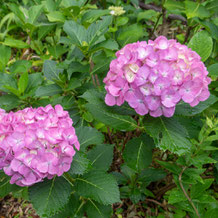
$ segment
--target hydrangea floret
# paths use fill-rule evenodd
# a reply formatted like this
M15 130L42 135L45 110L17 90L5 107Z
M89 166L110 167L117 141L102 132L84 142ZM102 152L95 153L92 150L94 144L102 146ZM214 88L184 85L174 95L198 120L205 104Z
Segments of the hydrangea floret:
M164 116L167 117L172 117L175 111L176 105L182 100L194 107L201 101L205 101L209 96L208 85L211 80L208 76L208 72L199 55L186 46L179 43L175 39L168 40L165 36L160 36L153 41L149 39L148 43L144 41L128 44L116 53L117 58L112 61L110 65L110 69L107 75L104 79L105 86L107 93L105 97L105 101L107 105L112 106L116 105L120 106L126 101L138 114L142 115L149 114L154 117Z
M33 108L28 108L15 112L6 113L4 110L0 109L0 169L3 169L5 173L11 177L10 183L19 185L20 186L30 186L36 183L44 180L44 178L52 179L55 175L60 176L65 172L66 172L70 169L71 163L76 152L80 147L75 131L74 127L72 127L73 122L67 111L64 111L61 105L57 105L53 108L50 104L45 107Z

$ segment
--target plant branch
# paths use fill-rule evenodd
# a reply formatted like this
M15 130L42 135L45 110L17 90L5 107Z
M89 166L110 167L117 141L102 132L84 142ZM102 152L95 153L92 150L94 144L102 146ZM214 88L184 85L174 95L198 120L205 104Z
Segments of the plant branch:
M179 183L182 190L184 194L192 206L198 218L199 217L200 218L199 212L198 211L191 199L187 193L182 183L182 176L184 172L187 168L188 167L183 167L183 168L180 174L179 175Z

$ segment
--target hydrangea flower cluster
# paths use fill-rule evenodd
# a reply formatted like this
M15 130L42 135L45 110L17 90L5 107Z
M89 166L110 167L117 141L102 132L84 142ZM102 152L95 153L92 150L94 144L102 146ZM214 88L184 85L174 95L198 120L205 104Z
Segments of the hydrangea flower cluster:
M5 173L11 177L10 183L19 185L20 186L29 186L41 181L45 178L51 179L56 175L60 176L65 172L67 172L70 168L73 157L80 146L76 135L75 130L72 126L73 123L67 111L64 111L61 105L57 105L53 108L50 104L45 107L40 107L36 109L28 108L15 112L6 113L4 110L0 109L0 169L3 169Z
M168 40L164 36L160 36L153 41L149 39L148 43L144 41L130 44L127 45L116 53L117 58L111 62L109 71L107 75L104 79L105 86L107 93L105 97L106 104L110 106L116 105L120 106L126 101L138 114L143 115L149 113L152 117L157 117L161 116L170 117L174 114L176 105L182 100L194 107L201 101L205 101L209 96L208 85L211 81L209 77L207 77L208 73L199 55L186 46L179 43L175 40Z

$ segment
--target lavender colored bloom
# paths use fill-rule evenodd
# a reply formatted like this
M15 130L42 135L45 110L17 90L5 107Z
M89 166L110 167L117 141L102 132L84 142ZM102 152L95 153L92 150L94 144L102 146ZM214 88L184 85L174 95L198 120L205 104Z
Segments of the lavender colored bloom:
M67 111L64 111L61 105L57 105L53 108L50 104L45 107L40 107L36 109L28 108L15 112L6 113L0 109L0 169L3 169L5 173L11 177L10 183L19 185L20 186L29 186L41 181L45 178L51 179L56 175L61 176L62 174L70 169L71 163L76 152L80 147L74 128L72 126L73 123Z
M182 100L191 106L195 106L201 101L205 101L210 95L208 88L208 84L212 81L207 77L208 72L199 55L186 46L179 43L175 40L169 40L163 36L159 36L156 40L152 41L152 40L140 42L129 44L116 53L117 59L113 60L110 65L110 70L104 80L105 86L107 93L105 99L106 104L110 106L116 105L120 106L126 101L138 114L143 115L148 113L152 116L156 117L161 116L171 117L174 114L176 105Z

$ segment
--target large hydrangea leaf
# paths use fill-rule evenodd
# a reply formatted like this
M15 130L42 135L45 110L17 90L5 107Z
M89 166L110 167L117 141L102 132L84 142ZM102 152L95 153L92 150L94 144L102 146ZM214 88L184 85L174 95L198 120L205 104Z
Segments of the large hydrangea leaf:
M72 189L71 185L63 178L61 177L55 177L51 180L45 180L44 182L35 184L35 185L30 187L29 190L29 194L30 200L34 207L37 213L40 217L50 217L60 211L68 202Z
M149 133L151 137L153 137L157 147L158 147L163 150L168 150L176 154L181 155L182 155L191 151L190 150L192 146L191 142L186 138L188 138L188 134L186 129L176 120L172 118L165 118L159 117L161 118L156 118L146 117L144 124L145 130Z
M112 204L120 201L120 196L118 186L116 181L114 177L113 176L102 171L94 170L93 170L83 176L76 179L77 180L76 184L76 188L79 194L84 197L93 199L94 200L105 205L110 204Z

